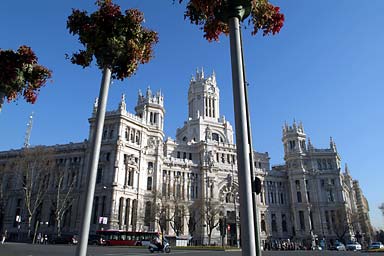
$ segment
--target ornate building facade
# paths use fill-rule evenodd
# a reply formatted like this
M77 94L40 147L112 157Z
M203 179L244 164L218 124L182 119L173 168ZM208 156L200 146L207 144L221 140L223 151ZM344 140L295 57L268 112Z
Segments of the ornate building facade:
M124 95L115 111L106 112L91 222L91 233L99 229L142 230L163 230L165 234L189 237L194 244L209 243L239 245L240 218L238 193L236 148L232 126L220 112L220 92L214 73L206 78L202 69L191 79L188 94L188 117L181 128L177 129L176 139L166 138L163 130L165 118L164 97L160 92L152 93L149 87L144 95L139 92L134 114L127 112ZM368 204L357 182L353 180L348 169L341 171L341 161L332 137L328 149L317 149L311 143L304 130L303 125L294 123L290 126L284 125L282 133L285 165L270 166L268 153L254 152L254 173L261 181L262 189L257 199L261 239L264 247L280 246L282 242L294 241L300 244L306 245L323 241L330 244L337 240L352 240L357 239L369 241L371 230L368 212ZM50 202L58 186L54 178L59 167L65 174L60 187L74 196L63 214L62 233L79 233L81 215L90 151L88 147L94 127L97 104L96 100L90 120L89 141L47 147L53 152L55 167L45 179L47 192L32 219L33 225L40 223L39 231L53 234L57 228L54 205ZM7 163L21 154L23 150L0 151L0 175L2 212L1 217L2 227L14 237L26 232L26 212L23 206L22 182L18 181L12 173L6 170Z

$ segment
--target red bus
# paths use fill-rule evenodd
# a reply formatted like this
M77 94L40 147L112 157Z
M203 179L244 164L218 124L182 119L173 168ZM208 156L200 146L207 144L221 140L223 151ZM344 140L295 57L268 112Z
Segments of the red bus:
M157 236L159 236L159 232L139 232L133 231L113 230L99 230L95 232L100 238L101 244L111 246L117 245L130 246L148 246L150 242Z

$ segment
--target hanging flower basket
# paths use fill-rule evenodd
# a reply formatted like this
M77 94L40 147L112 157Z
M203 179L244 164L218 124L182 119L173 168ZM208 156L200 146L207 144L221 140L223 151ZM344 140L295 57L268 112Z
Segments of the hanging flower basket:
M158 37L157 33L142 26L144 19L143 13L136 9L129 9L122 13L120 7L116 5L110 0L99 1L95 3L100 7L97 11L89 15L86 11L82 11L74 9L68 18L67 27L72 35L79 35L79 41L85 46L85 50L81 50L70 57L72 63L85 67L89 66L95 56L97 65L100 69L109 68L112 72L112 78L122 80L134 74L137 69L139 64L147 63L153 56L153 45L158 42Z
M0 110L5 98L9 101L16 100L19 96L23 96L26 101L33 104L36 100L41 87L45 85L47 81L52 75L51 71L45 67L38 64L38 60L35 54L30 47L24 45L19 47L19 48L16 52L12 50L0 50Z
M280 8L273 5L266 0L189 0L187 4L187 8L184 15L185 18L190 20L191 23L199 26L204 32L204 37L209 41L218 41L219 37L222 33L228 34L229 30L227 22L230 17L237 16L241 21L245 21L249 16L248 23L253 29L251 33L254 36L259 30L263 30L263 35L275 34L279 32L284 23L284 15L280 13ZM179 3L183 2L185 0L179 0Z

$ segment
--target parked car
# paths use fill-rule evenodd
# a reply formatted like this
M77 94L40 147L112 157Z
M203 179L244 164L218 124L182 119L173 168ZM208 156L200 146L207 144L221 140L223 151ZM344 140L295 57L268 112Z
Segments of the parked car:
M340 242L336 241L334 245L330 247L331 250L344 251L346 250L346 248L344 244Z
M372 242L369 247L369 249L380 249L384 248L384 245L380 242Z
M99 235L95 234L90 234L88 240L88 244L91 245L105 245L106 243L104 239Z
M358 242L349 242L348 244L347 242L346 248L347 250L352 251L359 251L363 248L362 247Z
M78 244L78 240L76 235L63 235L59 237L55 237L53 238L48 242L51 244L70 244L74 245Z

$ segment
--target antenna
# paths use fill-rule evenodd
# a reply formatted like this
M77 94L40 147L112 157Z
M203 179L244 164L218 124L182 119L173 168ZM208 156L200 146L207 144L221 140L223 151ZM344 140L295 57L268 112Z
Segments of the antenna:
M29 118L29 120L27 124L27 128L26 130L24 144L24 148L28 148L30 146L29 142L30 144L30 138L33 122L33 115L34 113L32 112Z

